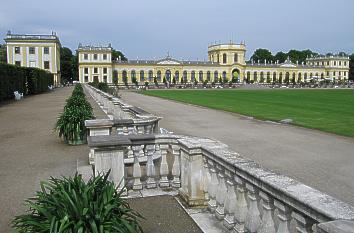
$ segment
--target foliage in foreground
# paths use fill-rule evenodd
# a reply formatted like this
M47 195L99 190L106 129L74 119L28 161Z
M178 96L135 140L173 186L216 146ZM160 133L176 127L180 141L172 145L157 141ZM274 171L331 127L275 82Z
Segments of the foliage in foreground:
M85 120L92 119L94 117L92 108L90 104L86 99L81 85L77 84L74 89L71 97L68 99L63 112L59 117L56 124L55 128L59 134L59 137L63 137L65 141L70 143L75 144L75 141L85 140L86 136Z
M41 191L37 192L35 197L27 200L26 203L29 209L29 213L15 217L12 223L14 228L20 233L80 233L132 233L142 231L137 219L142 218L140 214L132 210L127 202L121 199L122 191L117 191L113 182L108 181L109 172L105 175L100 175L93 177L85 184L81 176L77 174L73 177L66 178L64 177L60 179L51 177L48 182L41 182Z

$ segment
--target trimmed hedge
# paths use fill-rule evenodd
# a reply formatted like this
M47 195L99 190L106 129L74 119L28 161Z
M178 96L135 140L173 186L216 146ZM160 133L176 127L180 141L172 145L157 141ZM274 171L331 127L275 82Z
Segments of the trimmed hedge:
M24 93L24 95L38 94L47 91L49 86L53 85L54 81L54 75L44 70L38 69L39 68L20 67L13 65L8 64L0 63L0 101L14 98L13 91L19 91L20 93Z

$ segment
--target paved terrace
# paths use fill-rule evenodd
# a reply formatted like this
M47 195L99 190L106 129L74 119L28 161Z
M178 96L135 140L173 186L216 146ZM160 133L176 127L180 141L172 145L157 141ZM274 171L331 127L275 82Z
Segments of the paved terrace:
M239 153L261 164L265 167L294 178L310 186L351 204L354 205L354 143L353 139L303 128L255 120L240 115L184 104L158 98L138 94L134 92L121 92L123 100L132 105L140 107L147 111L164 118L160 122L160 126L179 134L191 135L203 137L209 137L223 142Z
M22 201L32 196L38 190L40 181L45 180L52 176L58 177L62 175L66 176L75 174L76 168L76 164L88 164L88 145L72 146L68 146L61 141L53 130L57 117L62 110L66 99L70 96L73 89L72 87L66 87L52 92L34 96L27 97L20 101L0 105L0 219L0 233L11 232L9 224L11 220L16 215L24 213L25 209ZM146 219L142 222L145 232L187 232L189 228L192 232L200 232L200 230L188 215L184 212L176 201L170 197L156 198L151 198L147 201L138 200L134 201L130 201L133 207L143 214ZM105 118L107 117L92 99L89 99L94 109L94 113L97 118ZM163 208L165 205L175 209L172 215L170 208ZM177 227L173 227L174 220L180 223ZM153 206L154 213L149 212ZM158 231L154 227L159 226ZM159 203L162 205L155 205Z

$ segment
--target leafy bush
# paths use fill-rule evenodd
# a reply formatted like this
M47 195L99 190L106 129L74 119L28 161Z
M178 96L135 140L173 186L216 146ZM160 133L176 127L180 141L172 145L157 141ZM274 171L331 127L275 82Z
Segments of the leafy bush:
M59 117L56 124L55 129L59 133L59 137L63 137L64 141L72 145L85 143L86 139L86 134L85 121L93 118L94 117L92 108L90 104L86 99L82 88L80 84L77 84L72 94L72 96L68 99L63 112Z
M42 232L65 233L102 233L107 232L111 233L115 232L132 233L142 231L138 223L138 219L142 217L136 212L131 209L128 203L121 199L122 191L117 191L113 182L108 181L109 172L105 175L100 175L93 177L85 184L80 174L73 177L57 179L52 177L48 182L41 182L41 191L37 191L35 197L27 200L26 203L29 209L29 213L24 215L16 216L12 223L14 228L21 233L38 233Z
M46 71L36 68L20 67L8 64L0 63L0 101L14 98L13 93L14 91L18 91L27 95L34 94L38 94L47 91L49 86L53 85L54 75Z

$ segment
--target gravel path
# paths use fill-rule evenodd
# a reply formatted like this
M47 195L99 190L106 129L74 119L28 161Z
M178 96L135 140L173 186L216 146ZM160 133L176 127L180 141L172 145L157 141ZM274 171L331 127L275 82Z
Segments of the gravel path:
M66 99L70 96L73 89L72 87L65 87L43 94L27 97L21 101L9 103L0 107L0 205L0 232L10 232L9 223L14 216L24 212L23 200L33 196L36 190L38 190L40 181L47 179L51 176L72 175L75 173L77 160L82 163L87 161L88 153L88 149L87 145L73 146L69 146L63 143L53 130L57 117L62 111ZM94 111L99 113L98 108Z
M227 144L234 150L247 157L261 164L265 167L292 177L308 185L354 205L354 139L303 128L255 120L235 114L175 102L159 98L142 95L134 92L122 92L122 98L128 103L142 108L147 111L157 115L163 117L160 126L179 134L191 135L214 138Z

